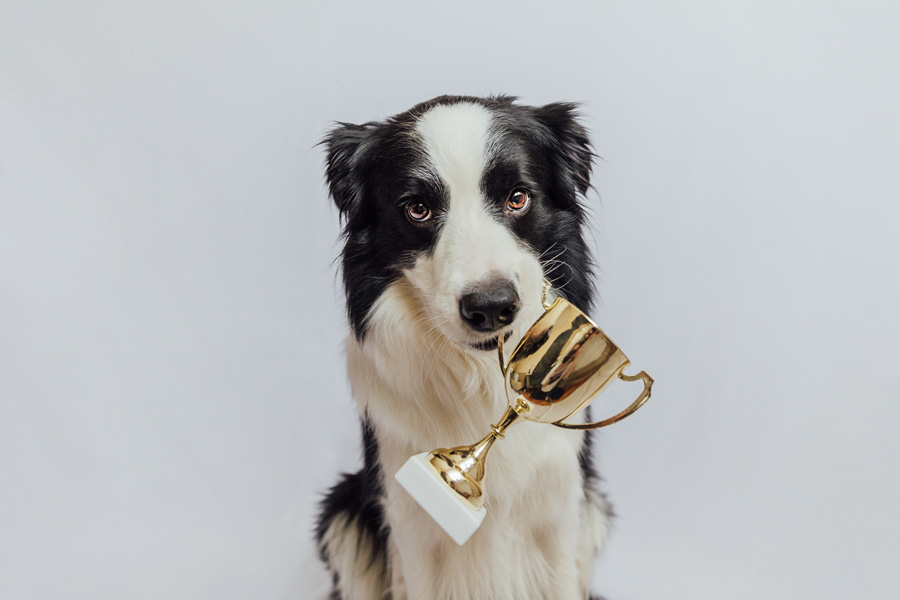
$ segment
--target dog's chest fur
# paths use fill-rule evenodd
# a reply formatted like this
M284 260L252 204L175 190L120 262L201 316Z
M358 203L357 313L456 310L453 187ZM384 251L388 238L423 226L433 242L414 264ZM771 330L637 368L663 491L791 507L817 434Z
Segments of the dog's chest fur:
M469 443L481 438L504 411L507 401L495 354L477 358L442 344L421 327L379 327L380 323L392 323L391 312L410 314L410 286L398 284L389 289L376 311L375 328L365 342L348 341L348 364L351 382L361 412L370 419L375 433L384 488L383 505L390 538L392 597L464 599L585 598L585 560L594 556L593 548L583 557L582 529L587 526L600 544L605 535L605 522L586 523L594 506L585 510L586 492L579 458L584 434L528 422L515 425L490 453L485 484L487 516L480 530L462 547L456 545L393 479L393 475L411 455L432 449Z

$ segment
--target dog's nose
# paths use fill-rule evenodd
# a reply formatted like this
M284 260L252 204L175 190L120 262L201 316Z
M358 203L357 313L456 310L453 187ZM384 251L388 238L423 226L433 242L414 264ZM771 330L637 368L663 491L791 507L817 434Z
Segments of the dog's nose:
M495 279L470 289L459 301L459 311L462 318L473 330L484 332L495 331L514 321L518 308L518 295L514 284L510 281L503 279Z

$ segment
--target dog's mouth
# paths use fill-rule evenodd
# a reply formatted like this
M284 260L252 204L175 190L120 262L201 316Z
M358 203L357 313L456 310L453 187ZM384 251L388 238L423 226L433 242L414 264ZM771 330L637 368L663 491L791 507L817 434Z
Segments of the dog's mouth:
M477 350L488 351L496 350L498 346L499 335L488 339L487 340L475 343L467 343L469 347ZM508 331L503 334L504 342L507 342L513 331Z

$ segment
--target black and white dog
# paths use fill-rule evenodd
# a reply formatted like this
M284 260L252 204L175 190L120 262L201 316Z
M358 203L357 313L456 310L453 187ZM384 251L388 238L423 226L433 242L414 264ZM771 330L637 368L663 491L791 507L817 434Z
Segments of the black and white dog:
M466 545L457 546L394 480L393 475L412 454L478 440L505 409L507 402L495 355L498 335L508 336L513 345L541 313L541 279L553 281L555 291L587 311L593 295L590 256L583 237L585 193L589 190L593 156L590 141L571 104L557 103L541 107L519 106L512 97L483 98L442 96L382 122L338 125L326 137L328 186L344 222L343 276L352 333L347 344L348 372L361 417L365 464L360 472L344 476L323 501L317 531L320 553L334 578L333 600L583 600L589 597L592 563L606 540L610 511L591 463L589 438L585 434L526 422L515 427L492 452L485 486L487 518Z

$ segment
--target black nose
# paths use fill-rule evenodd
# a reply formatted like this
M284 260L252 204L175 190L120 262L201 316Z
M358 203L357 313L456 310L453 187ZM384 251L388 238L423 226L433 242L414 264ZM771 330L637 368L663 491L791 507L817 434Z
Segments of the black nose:
M485 332L495 331L513 322L518 309L518 294L513 283L504 279L496 279L474 287L461 297L459 304L459 311L462 318L473 330Z

